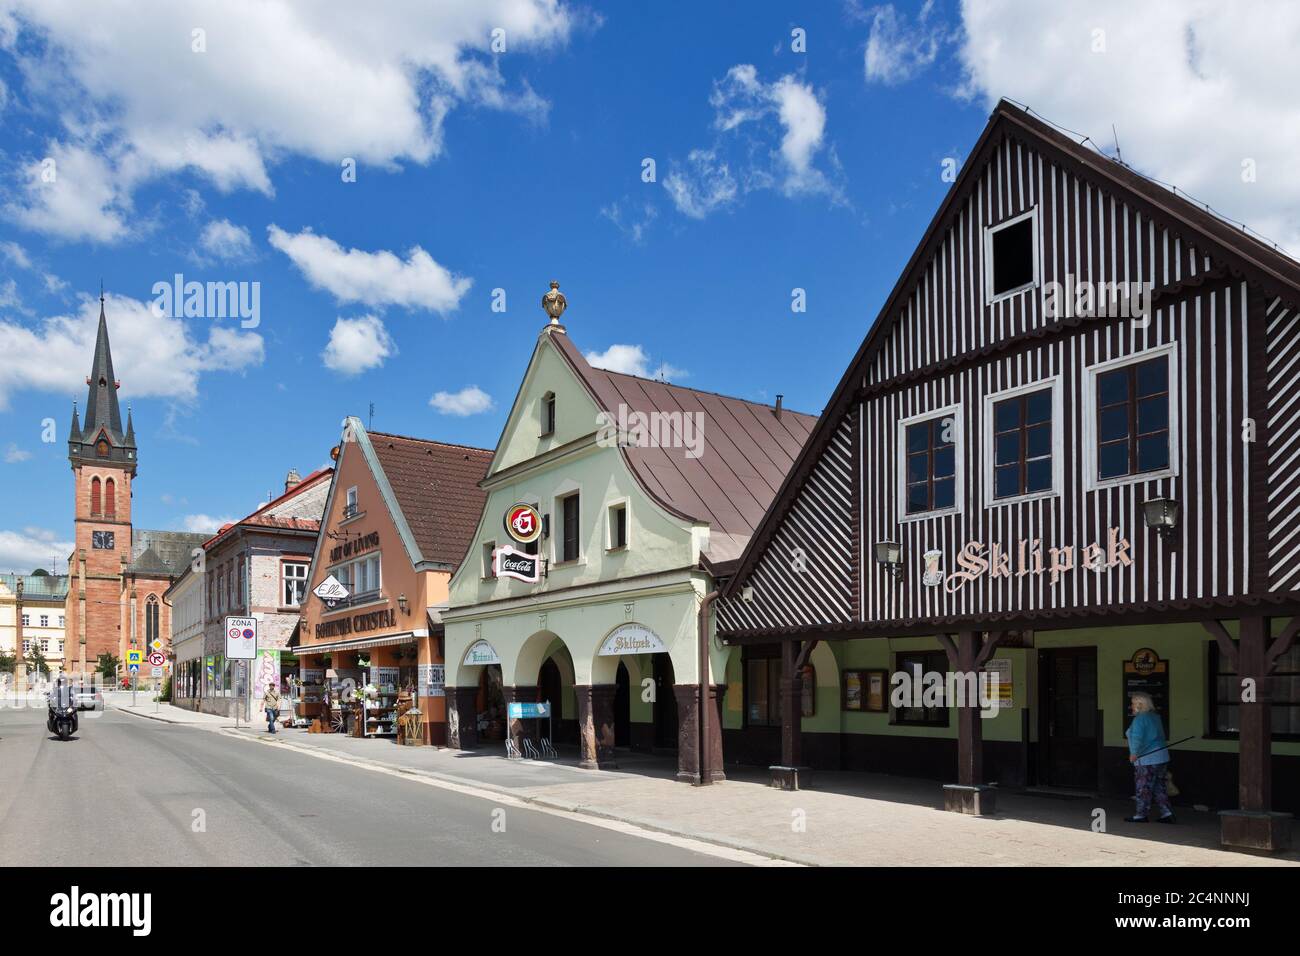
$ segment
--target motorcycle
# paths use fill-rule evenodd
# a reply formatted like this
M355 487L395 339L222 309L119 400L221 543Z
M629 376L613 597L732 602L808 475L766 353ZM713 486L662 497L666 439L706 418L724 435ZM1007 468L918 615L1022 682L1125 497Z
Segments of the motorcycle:
M50 732L58 736L61 741L68 741L78 730L77 710L75 704L64 707L58 707L52 704L49 708L47 723L47 727Z

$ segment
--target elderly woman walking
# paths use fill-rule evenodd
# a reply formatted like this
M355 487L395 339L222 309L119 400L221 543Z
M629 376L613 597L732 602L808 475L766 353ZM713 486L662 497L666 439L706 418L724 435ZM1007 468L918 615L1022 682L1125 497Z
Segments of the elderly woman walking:
M1134 766L1136 790L1136 814L1124 819L1132 823L1147 823L1153 801L1160 812L1158 823L1174 823L1175 819L1167 792L1167 771L1170 758L1161 719L1154 709L1152 698L1146 693L1134 693L1131 698L1132 721L1126 733L1130 752L1130 761Z

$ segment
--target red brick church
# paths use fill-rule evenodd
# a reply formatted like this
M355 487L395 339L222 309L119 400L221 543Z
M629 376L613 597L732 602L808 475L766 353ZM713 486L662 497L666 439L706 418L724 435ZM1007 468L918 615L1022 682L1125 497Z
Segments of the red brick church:
M132 484L136 475L138 452L130 410L123 430L105 314L101 295L101 311L88 388L85 424L81 425L75 405L67 444L74 480L75 547L68 562L69 583L66 604L65 670L84 675L95 670L99 654L110 653L122 661L121 674L126 675L126 650L142 649L146 657L154 638L161 640L164 655L170 651L170 609L161 599L170 584L190 562L193 549L200 548L207 535L132 528ZM141 677L150 673L146 664Z

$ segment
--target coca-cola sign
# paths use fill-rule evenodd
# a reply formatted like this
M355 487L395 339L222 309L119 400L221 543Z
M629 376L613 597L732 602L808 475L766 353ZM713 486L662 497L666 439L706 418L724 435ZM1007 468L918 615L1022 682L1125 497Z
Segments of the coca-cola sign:
M539 572L540 560L538 556L518 551L508 546L495 549L493 556L493 570L496 577L507 577L531 583L538 583L540 576Z

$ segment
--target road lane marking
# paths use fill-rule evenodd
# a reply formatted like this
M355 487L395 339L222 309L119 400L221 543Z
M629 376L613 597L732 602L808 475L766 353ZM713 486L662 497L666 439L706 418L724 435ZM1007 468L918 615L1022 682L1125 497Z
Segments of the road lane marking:
M285 742L253 737L223 729L220 733L238 740L278 747L325 760L418 783L475 798L489 800L499 805L545 814L745 865L767 867L798 867L804 864L751 851L649 828L623 820L595 815L589 812L561 809L530 799L493 790L431 777L416 771L391 768L345 756Z

